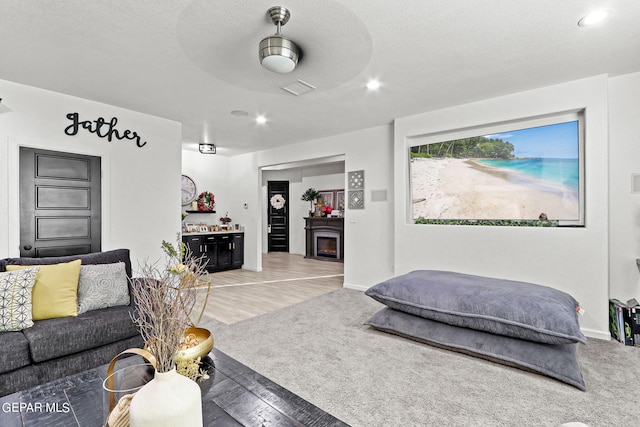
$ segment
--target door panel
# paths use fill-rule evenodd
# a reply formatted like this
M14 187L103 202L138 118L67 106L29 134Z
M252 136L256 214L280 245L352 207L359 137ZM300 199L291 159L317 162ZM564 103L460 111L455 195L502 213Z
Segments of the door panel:
M20 147L20 257L33 257L71 255L101 251L101 162L99 157Z
M86 159L77 159L69 157L69 153L47 152L43 150L32 150L36 152L36 177L39 178L65 179L87 181L90 179L90 162Z
M232 265L235 267L241 267L244 262L244 234L233 234L232 251Z
M267 202L268 210L267 214L269 231L268 234L268 252L289 252L289 211L288 207L289 195L289 181L268 181ZM281 195L285 201L284 206L278 209L271 204L271 198L277 194Z
M86 217L38 217L36 220L36 227L35 240L38 241L49 239L82 238L88 238L90 235L90 218Z
M83 188L66 188L42 186L36 186L36 204L38 209L52 209L56 208L63 209L88 209L90 205L89 195L90 195L89 189Z
M44 247L40 247L36 248L35 252L34 257L41 257L64 256L73 255L84 254L92 252L90 245L76 245L78 246Z
M231 239L229 235L223 236L216 236L217 244L217 259L219 268L228 268L232 263L232 251L231 249L232 243Z

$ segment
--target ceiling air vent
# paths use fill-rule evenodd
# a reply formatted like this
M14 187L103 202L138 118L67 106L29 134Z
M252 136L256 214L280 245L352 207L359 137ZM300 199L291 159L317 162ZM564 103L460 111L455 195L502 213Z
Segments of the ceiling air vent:
M285 86L280 87L284 90L296 96L299 96L306 93L316 89L316 87L308 83L298 79L297 81Z

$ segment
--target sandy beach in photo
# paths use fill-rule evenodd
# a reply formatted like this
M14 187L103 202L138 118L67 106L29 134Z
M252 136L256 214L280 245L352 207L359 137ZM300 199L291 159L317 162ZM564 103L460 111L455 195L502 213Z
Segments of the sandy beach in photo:
M578 215L578 202L568 191L564 194L561 188L552 188L536 187L531 179L530 183L521 175L502 169L485 166L471 159L437 158L413 158L411 162L411 179L413 214L414 219L421 216L428 219L538 219L541 213L545 213L550 220L559 220L576 219Z

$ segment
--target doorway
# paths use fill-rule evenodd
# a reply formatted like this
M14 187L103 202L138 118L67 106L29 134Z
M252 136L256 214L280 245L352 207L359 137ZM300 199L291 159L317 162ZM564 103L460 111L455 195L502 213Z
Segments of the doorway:
M101 251L101 157L23 147L19 147L20 257L66 256Z
M310 203L301 200L301 196L310 186L319 190L328 189L343 188L345 184L345 155L316 158L300 161L274 164L260 167L260 176L261 206L269 206L270 200L268 185L270 181L281 181L288 182L288 192L289 196L287 206L289 216L288 221L289 253L304 256L306 250L305 245L306 240L305 219L310 213ZM269 222L268 209L261 208L262 214L260 224L261 237L258 241L261 256L269 253ZM262 270L262 259L259 255L258 266L258 271Z
M267 188L267 208L268 246L268 252L289 252L289 181L268 181Z

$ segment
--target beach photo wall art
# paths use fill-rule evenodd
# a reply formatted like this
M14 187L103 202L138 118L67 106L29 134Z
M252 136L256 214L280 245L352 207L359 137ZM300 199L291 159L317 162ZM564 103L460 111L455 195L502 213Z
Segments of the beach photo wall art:
M548 224L579 226L584 225L583 131L583 115L579 112L557 117L498 126L499 132L490 132L489 128L477 129L478 134L451 139L448 133L444 138L432 137L417 141L421 144L409 148L411 204L413 223L451 223L462 220L472 221L501 220L514 222L518 225L534 225L541 220Z

